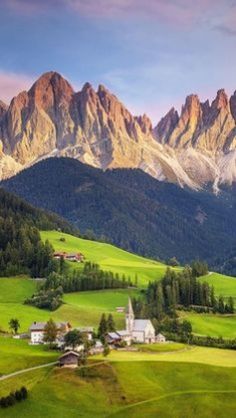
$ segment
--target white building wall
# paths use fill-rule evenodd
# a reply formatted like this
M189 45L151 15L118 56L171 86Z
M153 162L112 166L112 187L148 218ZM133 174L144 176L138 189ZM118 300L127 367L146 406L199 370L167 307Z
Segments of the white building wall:
M132 333L132 339L133 341L142 343L145 342L145 336L143 331L135 331L135 329Z
M31 343L34 344L38 344L43 343L44 332L42 331L32 331L31 334Z

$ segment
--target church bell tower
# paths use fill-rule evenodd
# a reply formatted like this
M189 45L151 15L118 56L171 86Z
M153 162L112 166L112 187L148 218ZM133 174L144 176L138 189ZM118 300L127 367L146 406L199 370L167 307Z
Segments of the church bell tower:
M131 335L133 330L134 324L134 314L132 306L131 300L129 297L128 306L126 312L126 329Z

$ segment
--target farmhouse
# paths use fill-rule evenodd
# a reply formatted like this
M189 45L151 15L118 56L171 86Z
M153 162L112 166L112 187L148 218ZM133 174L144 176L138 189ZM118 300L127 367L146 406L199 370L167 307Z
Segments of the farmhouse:
M67 351L69 352L65 352L59 359L59 363L60 367L67 367L74 368L78 366L78 362L80 357L80 355L74 351Z
M30 332L31 344L41 344L44 342L44 338L45 328L46 322L34 322L30 327ZM56 323L57 329L57 340L60 340L67 332L71 330L71 325L67 322L58 322L60 323Z
M132 341L142 343L154 343L156 340L155 334L155 330L153 326L151 321L147 319L135 319L134 316L132 305L130 298L129 297L128 307L126 313L126 329L108 333L107 338L108 343L115 345L120 343L121 341L125 341L129 346Z
M58 252L56 252L54 253L54 257L55 259L59 259L63 258L65 260L75 262L83 262L84 260L84 255L81 253L80 252L76 253Z
M88 341L92 341L94 332L94 328L92 327L77 327L76 329L82 334L86 336L88 340Z

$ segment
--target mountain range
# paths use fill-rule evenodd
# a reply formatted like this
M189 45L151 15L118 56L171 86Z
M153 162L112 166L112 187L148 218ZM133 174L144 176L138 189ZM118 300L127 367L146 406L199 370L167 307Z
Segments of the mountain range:
M127 250L144 255L163 260L176 256L181 263L188 262L197 258L207 260L211 267L220 270L227 257L234 258L236 239L236 219L235 215L236 205L235 193L225 189L219 196L203 191L195 191L188 188L183 188L171 183L161 182L139 169L115 169L103 171L70 158L47 158L9 179L1 182L1 186L9 191L22 197L35 206L54 212L63 217L86 235L92 234L86 230L92 230L97 238L111 242Z
M216 97L210 105L209 100L202 104L196 94L188 96L180 114L173 108L153 128L149 116L133 116L119 100L102 85L96 90L87 82L80 92L75 92L71 85L57 72L49 72L42 75L33 85L28 92L23 91L13 98L9 106L0 101L0 179L7 178L45 157L58 156L72 157L82 162L104 170L110 168L139 168L160 181L170 182L197 190L208 188L217 193L222 184L232 185L236 179L236 92L229 99L224 90L219 90Z

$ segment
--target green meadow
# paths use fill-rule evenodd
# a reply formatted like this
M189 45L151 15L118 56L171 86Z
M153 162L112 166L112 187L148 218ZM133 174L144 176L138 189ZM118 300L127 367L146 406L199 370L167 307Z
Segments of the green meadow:
M78 292L64 295L64 302L61 307L54 312L50 312L45 310L40 309L24 304L24 300L28 297L32 295L38 286L38 282L34 280L23 277L21 278L0 278L0 316L1 320L0 329L5 331L9 331L8 321L14 317L18 318L21 326L20 331L25 333L33 321L46 321L51 317L56 321L68 321L75 326L85 326L89 325L97 327L102 313L104 312L113 314L117 325L123 327L124 323L124 313L116 313L116 307L121 306L126 306L128 301L128 297L136 293L138 291L129 289L117 290L108 290L93 292Z
M97 328L102 312L112 313L118 328L124 326L124 314L115 312L117 306L127 306L128 297L136 294L140 291L131 289L78 292L64 295L62 306L54 312L43 310L24 304L24 300L35 292L38 285L37 281L24 277L19 277L15 278L0 278L0 315L1 319L0 330L9 331L8 323L11 318L15 317L19 319L21 325L20 332L26 332L33 321L46 321L51 317L56 321L68 321L75 326L93 326ZM193 332L200 335L221 336L227 338L236 338L236 315L230 315L197 314L192 312L180 312L182 316L187 318L191 321L193 328ZM225 276L221 281L227 280ZM221 278L216 279L220 282ZM228 280L235 280L230 278Z
M14 339L10 337L4 336L0 336L0 375L7 374L23 369L44 364L49 363L55 361L58 357L58 353L48 350L47 346L33 346L29 345L27 340L20 340Z
M222 418L233 418L236 405L235 395L236 391L236 353L232 351L203 348L184 350L166 353L144 353L112 352L105 361L100 357L89 360L88 366L77 370L60 369L56 367L37 370L1 382L0 395L4 395L24 384L29 388L29 396L27 400L8 409L0 410L0 417L9 418L42 418L46 413L47 418L78 418L91 418L95 416L101 418L139 418L144 417L153 418L158 416L166 418L209 418L213 417Z
M212 272L214 273L211 273L206 276L202 276L199 280L202 282L206 281L210 284L208 285L213 285L215 290L216 295L223 295L221 296L227 297L231 296L235 298L236 300L236 277L232 277Z
M52 366L32 371L0 381L0 397L24 385L29 389L29 399L8 409L0 409L0 418L41 418L45 416L49 418L91 418L95 416L99 418L155 418L159 416L163 418L234 418L236 405L236 352L232 350L222 350L214 348L194 347L176 343L146 345L137 345L137 352L112 351L106 359L101 355L90 358L85 368L75 370L61 369ZM129 295L138 294L140 290L126 289L69 293L64 295L63 304L55 313L24 305L24 300L35 292L39 282L23 276L21 277L0 279L0 305L1 329L8 330L8 322L13 317L17 317L21 324L21 331L27 331L33 320L46 321L51 317L57 321L69 321L75 326L92 325L96 327L103 312L113 313L118 328L124 326L124 314L115 312L117 306L126 306ZM111 245L88 241L57 232L41 232L43 239L49 239L56 250L64 250L70 252L81 251L87 259L100 265L103 270L110 270L133 277L138 276L140 288L144 286L151 280L162 277L166 269L166 265L125 252ZM0 375L55 361L60 354L49 350L44 346L30 346L26 341L0 336ZM195 334L236 338L236 316L230 315L197 314L192 312L181 312L181 316L190 319ZM217 294L236 296L235 279L214 273L198 280L206 280L215 287ZM73 267L81 268L80 264L73 264ZM63 235L65 242L59 240Z
M199 314L192 312L180 312L180 317L187 319L191 322L194 334L203 335L218 337L222 337L232 339L236 338L236 315L231 315L205 314Z
M160 279L163 277L166 269L166 265L134 254L128 252L109 244L86 240L56 231L41 231L41 236L44 241L48 239L56 251L77 252L82 252L86 258L86 260L99 264L102 269L112 271L121 275L130 276L134 281L136 274L138 278L138 286L146 286L149 280ZM81 265L75 263L72 267L81 268ZM65 242L61 241L60 238L64 238Z

